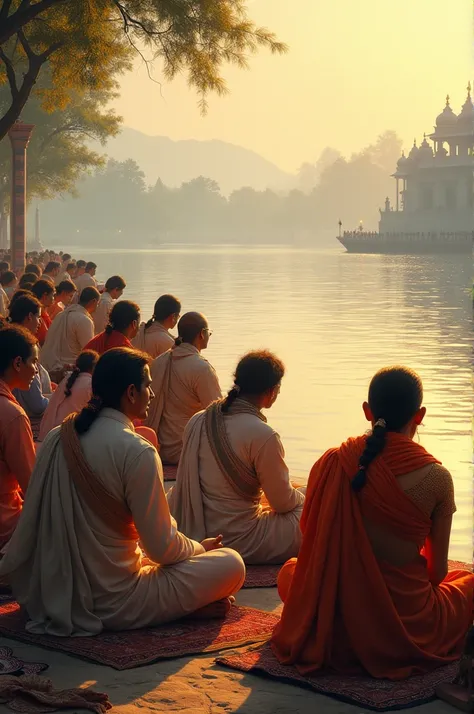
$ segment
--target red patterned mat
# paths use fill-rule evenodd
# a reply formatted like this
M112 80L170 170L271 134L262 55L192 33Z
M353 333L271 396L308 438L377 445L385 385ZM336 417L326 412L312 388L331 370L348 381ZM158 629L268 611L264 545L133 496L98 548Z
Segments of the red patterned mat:
M282 565L246 565L246 577L243 588L259 588L276 587L277 583L277 577Z
M160 660L217 651L267 640L279 619L278 615L247 607L234 606L225 620L203 621L183 621L146 629L124 632L105 632L92 637L59 637L35 635L25 631L25 617L20 612L17 602L0 606L0 635L17 640L59 651L121 670L133 668Z
M176 481L177 466L178 465L163 465L163 471L164 481Z
M281 665L271 652L269 643L246 648L239 653L219 657L215 662L232 669L278 679L279 681L310 689L318 693L335 698L341 701L377 711L397 710L421 705L435 698L435 689L441 683L452 680L456 674L459 666L457 662L443 667L425 675L412 677L408 680L395 682L387 680L378 680L368 677L354 677L334 675L320 675L309 678L301 676L295 668Z

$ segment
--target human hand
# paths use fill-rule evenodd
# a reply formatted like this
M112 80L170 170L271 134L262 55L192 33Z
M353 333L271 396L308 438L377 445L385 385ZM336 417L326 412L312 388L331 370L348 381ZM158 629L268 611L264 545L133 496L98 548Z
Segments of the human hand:
M202 541L201 544L204 548L206 552L207 552L224 547L223 544L223 536L219 534L216 538L208 538Z

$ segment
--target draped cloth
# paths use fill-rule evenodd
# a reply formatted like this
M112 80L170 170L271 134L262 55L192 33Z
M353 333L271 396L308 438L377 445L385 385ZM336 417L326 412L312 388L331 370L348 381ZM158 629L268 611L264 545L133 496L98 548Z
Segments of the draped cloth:
M241 498L255 502L260 501L262 491L255 470L246 464L240 459L232 448L226 430L224 414L222 410L224 401L216 401L206 409L205 426L208 440L214 457L224 477ZM264 415L254 406L245 400L237 399L232 406L232 414L252 414L262 421L266 422Z
M176 482L169 496L170 509L179 526L180 530L195 540L202 541L207 535L203 501L199 475L199 455L202 436L207 436L213 455L223 476L240 498L257 503L261 500L262 491L255 472L236 455L230 444L226 431L222 409L222 402L214 402L208 409L194 417L185 432L182 455L178 467ZM252 413L265 422L265 418L255 407L242 400L236 400L232 406L232 413Z
M374 523L403 540L417 543L420 552L431 530L431 521L400 488L396 478L437 461L421 447L403 435L389 433L384 451L369 466L367 485L357 494L352 490L351 479L357 471L359 458L365 446L365 437L350 439L339 448L328 451L314 466L311 472L301 523L303 538L298 559L286 564L280 574L281 581L290 580L281 619L272 636L272 648L280 663L296 665L301 674L313 674L322 668L348 674L364 671L374 677L397 680L428 671L457 659L461 653L467 629L472 621L474 575L463 571L452 571L438 587L430 583L425 559L420 555L407 566L397 567L376 559L364 526L364 521Z
M127 508L125 502L121 502L114 498L95 475L84 457L78 435L74 425L75 414L70 414L64 421L61 427L61 442L68 470L76 488L90 509L102 517L110 528L123 533L127 539L138 541L139 537L134 524L131 512Z

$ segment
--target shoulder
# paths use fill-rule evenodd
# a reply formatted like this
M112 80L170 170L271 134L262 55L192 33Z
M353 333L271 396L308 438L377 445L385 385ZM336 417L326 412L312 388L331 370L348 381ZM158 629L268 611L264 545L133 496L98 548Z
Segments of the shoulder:
M0 427L5 428L17 419L29 421L25 411L18 402L14 402L0 395L0 411L1 415L0 420Z
M210 374L208 373L217 374L214 368L211 364L201 353L197 353L193 358L193 365L198 372L204 374Z

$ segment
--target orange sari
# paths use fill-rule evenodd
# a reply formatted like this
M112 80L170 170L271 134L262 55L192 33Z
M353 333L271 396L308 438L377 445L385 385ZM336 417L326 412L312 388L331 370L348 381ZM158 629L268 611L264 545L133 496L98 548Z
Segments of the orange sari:
M303 540L298 559L289 560L280 573L279 583L285 603L281 620L274 630L271 647L281 663L296 665L301 674L313 674L322 668L348 674L368 673L376 678L403 679L417 673L422 673L457 659L461 653L468 628L472 621L474 575L464 571L452 571L438 587L429 582L426 560L421 555L407 566L397 567L376 560L364 526L364 519L381 526L402 539L417 543L420 552L431 529L431 521L399 487L396 477L437 461L419 445L399 434L389 433L384 451L369 467L367 485L357 494L352 490L351 479L358 470L358 462L365 445L365 437L350 439L339 448L328 451L314 466L311 472L301 524Z

